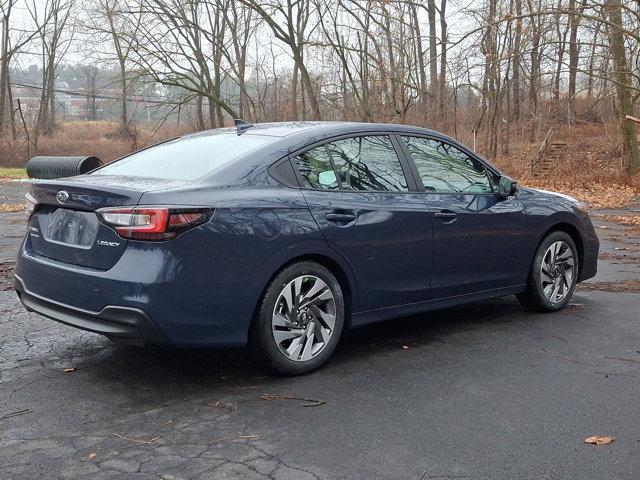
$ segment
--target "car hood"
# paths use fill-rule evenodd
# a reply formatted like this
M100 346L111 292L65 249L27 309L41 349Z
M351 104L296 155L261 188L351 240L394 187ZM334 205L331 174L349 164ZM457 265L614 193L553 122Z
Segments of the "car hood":
M574 197L558 192L541 189L533 189L533 188L529 190L531 190L537 192L554 196L559 197L563 199L568 200L574 203L580 204L582 202Z

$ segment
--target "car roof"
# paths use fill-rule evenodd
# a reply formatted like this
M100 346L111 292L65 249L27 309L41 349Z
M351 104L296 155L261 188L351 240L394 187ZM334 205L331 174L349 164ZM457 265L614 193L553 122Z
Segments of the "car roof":
M239 133L242 135L259 135L279 137L282 138L294 135L307 133L315 135L321 135L360 132L391 131L398 132L429 134L443 136L441 133L428 129L415 126L394 124L354 122L320 121L294 121L292 122L279 122L248 124L249 126L244 128L244 132ZM235 127L224 127L190 134L182 137L202 136L222 134L238 134L238 129Z

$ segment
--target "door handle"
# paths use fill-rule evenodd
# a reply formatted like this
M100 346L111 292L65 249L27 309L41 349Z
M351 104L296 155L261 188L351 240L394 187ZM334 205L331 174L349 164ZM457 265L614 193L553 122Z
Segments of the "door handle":
M443 210L434 214L434 217L438 219L443 223L448 224L455 222L457 219L457 217L456 213L449 210Z
M347 223L356 220L357 216L353 213L327 213L326 216L327 221L338 223Z

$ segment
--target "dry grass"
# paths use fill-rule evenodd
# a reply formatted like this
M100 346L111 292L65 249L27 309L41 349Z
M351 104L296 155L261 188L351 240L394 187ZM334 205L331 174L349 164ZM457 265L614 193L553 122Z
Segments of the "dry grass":
M0 179L13 179L26 178L26 170L23 168L6 168L0 167Z

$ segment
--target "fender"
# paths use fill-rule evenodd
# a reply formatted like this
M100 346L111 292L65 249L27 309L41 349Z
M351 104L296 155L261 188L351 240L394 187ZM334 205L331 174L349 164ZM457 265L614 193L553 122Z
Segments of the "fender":
M302 259L312 257L323 257L329 259L338 266L343 273L348 282L351 293L352 307L354 312L358 310L359 303L358 286L352 270L348 262L337 252L329 247L323 237L321 240L299 243L278 253L271 257L268 265L265 271L264 282L265 288L271 278L272 278L286 265L294 262L298 259Z

